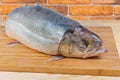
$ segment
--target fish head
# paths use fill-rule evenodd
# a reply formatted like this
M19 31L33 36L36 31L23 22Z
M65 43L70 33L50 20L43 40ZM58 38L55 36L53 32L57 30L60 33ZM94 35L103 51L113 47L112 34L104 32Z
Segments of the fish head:
M82 58L85 58L98 56L102 54L107 52L107 49L102 47L103 43L102 39L96 34L89 30L83 27L77 26L79 27L75 27L75 29L72 35L71 40L78 49L73 49L76 50L77 50L77 53L79 51L83 53Z

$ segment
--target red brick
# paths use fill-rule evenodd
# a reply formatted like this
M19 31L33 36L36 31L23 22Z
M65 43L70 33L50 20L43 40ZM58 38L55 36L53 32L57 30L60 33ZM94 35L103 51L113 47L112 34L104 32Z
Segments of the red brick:
M120 20L120 16L93 16L89 19L94 20Z
M115 9L115 14L120 15L120 6L116 6Z
M0 6L0 14L8 14L14 9L23 5L11 5L7 4L3 4L1 5Z
M48 0L48 3L51 4L68 4L69 0Z
M91 3L91 0L69 0L69 4L87 4Z
M48 0L48 3L51 4L87 4L91 2L91 0Z
M116 5L117 4L120 4L120 0L115 0Z
M42 3L46 3L46 0L1 0L1 2L6 3L34 3L38 2Z
M86 15L84 16L89 15L112 15L113 11L113 7L111 6L70 6L70 15L76 15L74 16L79 15Z
M115 0L95 0L92 2L99 4L111 4L115 3Z
M87 20L90 19L86 16L68 16L72 19L77 20Z
M60 6L56 5L41 5L47 8L49 8L58 12L61 14L66 15L68 14L68 7L66 6L62 6L58 5Z
M120 4L120 0L93 0L94 3L99 4Z

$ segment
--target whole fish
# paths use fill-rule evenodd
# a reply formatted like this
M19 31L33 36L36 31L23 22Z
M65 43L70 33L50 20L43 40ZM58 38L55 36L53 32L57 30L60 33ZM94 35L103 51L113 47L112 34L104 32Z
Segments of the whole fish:
M101 55L103 53L107 52L107 49L102 47L103 42L102 41L100 37L96 34L87 29L81 25L80 24L80 23L76 21L63 16L64 15L59 14L59 13L47 8L41 7L38 3L31 6L24 6L17 8L10 13L6 21L5 30L6 34L10 37L22 43L30 48L34 49L47 54L68 57L85 58L97 56ZM62 57L58 58L57 56L57 59L60 59L64 57Z

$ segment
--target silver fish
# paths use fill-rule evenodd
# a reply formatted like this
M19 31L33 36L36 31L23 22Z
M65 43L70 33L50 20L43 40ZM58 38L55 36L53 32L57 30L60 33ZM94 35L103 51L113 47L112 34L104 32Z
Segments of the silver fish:
M87 58L90 57L99 56L107 51L107 49L102 47L103 42L98 35L85 28L78 22L74 20L68 18L50 9L45 8L39 5L39 4L35 4L31 6L25 6L18 8L17 8L10 13L6 21L5 30L6 34L10 37L17 40L27 46L31 48L47 54L54 55L61 55L65 57Z

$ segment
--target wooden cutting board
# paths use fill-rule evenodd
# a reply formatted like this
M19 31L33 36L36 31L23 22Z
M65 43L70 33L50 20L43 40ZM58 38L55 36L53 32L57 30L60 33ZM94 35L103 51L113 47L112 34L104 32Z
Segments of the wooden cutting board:
M37 72L52 73L75 74L80 74L93 75L116 76L120 76L120 60L118 56L118 52L117 52L114 40L112 31L110 27L104 27L100 26L102 27L87 27L91 30L95 32L102 38L104 42L104 45L107 49L108 47L108 52L105 54L97 58L82 59L68 58L67 58L60 60L47 63L46 61L52 57L52 56L41 53L31 49L27 47L22 44L20 44L13 46L7 46L5 45L11 42L14 42L15 40L9 38L2 32L2 28L0 28L0 70L3 71L7 71L32 72Z

